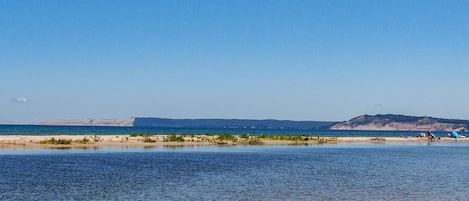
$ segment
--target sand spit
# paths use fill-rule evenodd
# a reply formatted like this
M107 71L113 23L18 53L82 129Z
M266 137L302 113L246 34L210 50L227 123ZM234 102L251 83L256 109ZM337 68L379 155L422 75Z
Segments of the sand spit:
M300 136L249 136L243 135L239 136L235 135L141 135L137 136L129 135L47 135L42 136L20 135L0 135L0 148L11 148L22 147L27 148L52 147L92 147L115 146L186 146L209 145L294 145L317 144L352 143L362 143L366 142L371 143L398 142L428 142L428 138L408 137L322 137ZM454 142L455 138L442 137L444 138L435 139L434 142ZM469 138L459 138L458 142L469 142Z

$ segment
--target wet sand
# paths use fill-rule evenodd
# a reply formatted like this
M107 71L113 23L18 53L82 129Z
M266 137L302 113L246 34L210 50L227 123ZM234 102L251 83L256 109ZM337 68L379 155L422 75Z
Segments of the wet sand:
M115 146L186 146L209 145L291 145L349 143L362 143L366 142L373 143L396 142L428 142L428 138L406 137L302 137L293 140L289 139L279 139L261 138L258 136L243 137L234 135L232 139L221 139L216 135L201 135L179 136L160 135L146 136L112 135L48 135L41 136L19 135L0 135L0 148L11 148L20 147L29 148L52 147L92 147ZM442 137L433 141L435 142L454 142L454 138ZM469 138L459 138L458 142L469 142Z

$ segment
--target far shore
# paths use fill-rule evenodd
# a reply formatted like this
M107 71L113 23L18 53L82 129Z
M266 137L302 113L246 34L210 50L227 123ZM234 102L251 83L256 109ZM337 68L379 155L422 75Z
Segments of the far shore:
M69 147L93 147L116 146L186 146L209 145L298 145L321 144L354 143L374 143L397 142L429 142L428 138L416 137L326 137L304 136L260 136L238 135L223 134L221 135L43 135L39 136L27 135L0 135L0 148L13 148L22 147L26 148ZM453 142L457 139L446 137L440 137L431 142ZM469 142L469 138L459 138L457 142Z

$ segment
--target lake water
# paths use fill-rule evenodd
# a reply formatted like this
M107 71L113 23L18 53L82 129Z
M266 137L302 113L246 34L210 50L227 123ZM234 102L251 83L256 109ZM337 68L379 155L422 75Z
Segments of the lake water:
M339 130L322 130L300 129L262 129L240 128L235 129L231 128L218 129L208 128L166 128L144 127L133 127L81 126L55 126L33 125L0 125L0 135L83 135L126 135L134 133L163 134L189 134L222 133L227 133L239 135L241 134L262 135L284 135L288 134L293 135L304 135L302 134L317 136L335 136L339 137L350 136L364 136L373 137L377 136L384 137L397 137L401 135L415 136L421 132L419 131L355 131L347 130L343 131ZM446 136L447 132L433 132L438 136ZM469 133L463 133L463 135L469 135Z
M358 144L341 144L298 146L206 146L184 147L109 147L85 149L0 149L0 200L469 200L469 143L404 143Z

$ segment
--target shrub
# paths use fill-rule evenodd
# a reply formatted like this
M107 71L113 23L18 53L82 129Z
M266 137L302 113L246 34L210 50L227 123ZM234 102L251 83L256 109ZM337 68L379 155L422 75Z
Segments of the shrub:
M219 135L218 135L217 139L223 141L227 140L228 141L235 141L236 139L236 137L234 135L226 133L224 133Z
M67 145L72 144L72 140L70 139L60 139L50 138L52 139L40 141L39 143L42 144L53 144L57 145L55 144Z
M148 136L147 136L145 137L144 138L144 142L149 143L153 143L157 141Z
M180 136L179 136L172 134L173 135L169 135L166 137L166 141L175 142L183 142L185 141L184 137Z
M77 143L86 144L90 142L90 140L88 138L84 137L84 138L80 140L76 140L75 142Z

